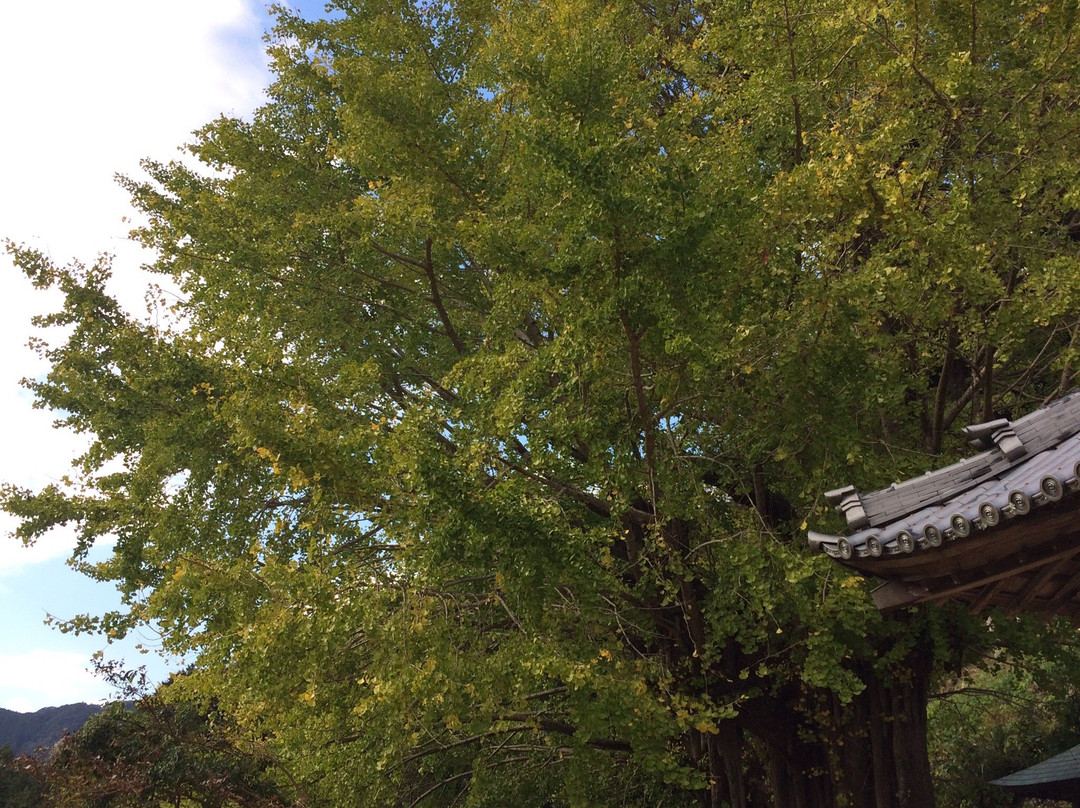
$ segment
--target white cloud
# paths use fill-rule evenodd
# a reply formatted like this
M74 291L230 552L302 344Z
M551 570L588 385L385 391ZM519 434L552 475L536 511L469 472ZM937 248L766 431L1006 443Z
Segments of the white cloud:
M0 7L0 98L6 121L0 132L0 226L6 236L38 245L63 262L74 256L89 261L100 251L118 251L128 228L120 219L128 210L126 195L114 182L115 173L137 174L140 158L172 159L193 130L222 113L247 114L259 103L266 76L260 37L266 14L248 0L105 0L96 4L78 0L5 4Z
M267 78L261 33L268 23L262 0L40 0L32 3L0 2L0 107L5 113L0 132L0 237L35 246L62 264L75 257L89 264L101 251L117 254L114 292L128 307L140 312L146 278L137 270L144 257L127 239L129 208L126 196L113 180L116 173L138 175L140 158L167 160L179 157L176 147L191 139L191 132L223 113L246 116L260 103ZM24 346L31 333L30 315L53 309L57 300L33 291L0 253L0 481L35 489L58 479L85 444L84 439L51 429L52 415L30 409L30 396L17 387L20 377L42 377L46 365ZM41 640L20 632L17 648L0 638L0 705L15 709L102 698L108 689L85 670L90 662L83 653L32 649L56 644L57 634L43 626ZM44 563L71 552L71 530L60 530L28 549L0 534L0 574L7 590L52 567ZM40 625L41 614L10 605L6 625ZM0 518L0 533L10 532L11 519ZM105 599L115 598L110 586L104 586ZM96 611L94 602L79 610Z
M0 530L3 534L0 538L0 584L4 577L18 574L29 565L69 556L73 546L74 539L69 531L57 530L42 538L31 547L27 547L9 535L14 528L13 519L4 515L0 520Z
M136 268L147 258L125 239L130 225L121 218L131 214L125 194L114 182L116 172L137 175L140 158L173 159L192 131L222 113L246 115L259 104L267 77L261 35L267 19L263 4L247 0L106 0L94 4L81 0L44 0L35 3L0 3L0 102L6 122L0 129L0 236L36 246L61 263L76 257L90 263L99 252L117 253L115 292L130 309L140 308L146 279ZM0 449L0 480L35 488L55 480L86 442L51 428L52 415L30 410L28 393L18 389L18 379L43 375L46 365L24 346L31 333L30 316L53 308L58 300L33 291L4 257L0 257ZM31 552L0 538L0 570L57 555L60 540L44 540Z
M31 712L46 706L56 706L79 702L99 702L111 696L110 687L92 673L90 658L80 653L37 649L24 653L0 655L0 707L21 712Z

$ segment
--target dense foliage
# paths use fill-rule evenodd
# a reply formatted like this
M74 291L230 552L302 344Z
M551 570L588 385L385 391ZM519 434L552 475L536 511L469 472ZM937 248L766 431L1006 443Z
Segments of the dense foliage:
M43 803L42 787L39 779L35 777L35 765L33 760L26 756L16 756L10 746L6 744L0 747L0 803L7 808L39 808Z
M0 748L0 804L7 808L218 808L287 808L295 803L284 796L270 773L280 768L259 738L238 728L232 718L219 710L211 699L197 702L174 695L166 682L150 694L143 669L126 670L116 663L98 664L98 671L126 700L97 708L77 731L65 734L52 748L16 758L7 746Z
M222 118L198 133L191 149L206 168L153 164L126 185L149 222L138 234L183 298L146 321L122 312L107 292L108 262L60 267L30 249L10 248L33 282L65 293L65 307L41 322L66 327L67 341L44 349L53 371L30 385L42 404L94 441L67 487L5 494L29 541L56 524L78 524L77 559L103 538L114 542L112 558L86 571L121 587L128 611L71 623L115 634L154 620L168 648L199 660L174 692L213 696L244 730L264 739L300 794L324 805L930 805L924 707L932 674L1011 636L946 610L920 610L883 622L859 580L804 547L801 527L829 519L819 492L850 481L866 489L923 471L957 448L949 436L964 422L1021 412L1071 386L1077 371L1079 181L1075 3L830 0L745 2L341 2L333 19L307 22L282 11L272 51L277 79L252 121Z
M148 695L133 706L113 704L59 744L50 759L38 764L38 775L45 785L44 796L48 808L155 808L159 806L199 806L203 808L282 808L293 803L282 798L269 773L274 765L256 741L236 742L243 734L235 732L228 717L211 708L207 710L185 700L164 701L162 695Z
M1015 805L1019 800L1002 789L988 785L988 781L1020 770L1080 744L1080 705L1075 688L1075 678L1056 669L1053 662L1042 662L1033 670L1011 665L992 665L990 670L978 670L956 683L955 688L930 704L930 749L939 804L953 808L985 808Z

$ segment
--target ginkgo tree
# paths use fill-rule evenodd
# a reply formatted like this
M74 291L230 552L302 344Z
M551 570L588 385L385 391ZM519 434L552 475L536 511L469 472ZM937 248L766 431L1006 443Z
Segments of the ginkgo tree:
M42 323L67 326L67 339L42 348L53 370L30 385L41 403L94 441L65 488L7 489L4 504L28 541L57 524L78 524L77 562L103 536L115 541L112 557L85 570L122 590L126 612L76 618L70 627L119 634L149 620L162 630L164 646L198 661L170 690L189 699L208 698L272 751L298 795L322 805L490 805L928 806L934 801L926 752L926 699L934 676L982 651L1036 638L1048 649L1062 627L994 626L939 608L882 619L859 580L806 549L802 529L830 519L819 492L849 481L867 488L922 471L956 449L955 426L1025 409L1072 386L1078 360L1078 62L1074 3L770 2L338 2L330 19L306 21L282 9L271 49L276 80L251 120L221 118L197 133L190 149L204 167L151 163L125 183L148 224L136 233L182 296L149 322L122 311L108 293L108 261L63 267L24 247L9 247L35 285L61 289L66 304Z

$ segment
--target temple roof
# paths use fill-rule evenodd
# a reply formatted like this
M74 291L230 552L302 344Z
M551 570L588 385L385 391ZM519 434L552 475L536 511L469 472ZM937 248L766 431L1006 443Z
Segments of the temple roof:
M979 454L879 491L861 494L850 486L827 492L826 497L846 519L850 534L841 537L810 531L808 540L841 563L888 582L873 593L877 604L882 610L927 600L959 599L977 611L992 605L1063 615L1080 621L1080 476L1080 390L1059 399L1013 422L1002 419L964 429Z
M1054 799L1077 799L1080 795L1080 746L1076 746L1060 754L1022 770L992 781L991 784L1004 788L1021 796Z

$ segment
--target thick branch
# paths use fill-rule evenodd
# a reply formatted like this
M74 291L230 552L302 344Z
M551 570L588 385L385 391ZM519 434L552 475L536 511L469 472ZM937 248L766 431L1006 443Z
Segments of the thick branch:
M952 113L954 112L954 104L916 64L917 52L913 52L909 62L909 67L918 79L934 96L944 109ZM878 37L897 56L902 57L905 55L900 48L884 30L864 22L864 27L871 33Z
M937 387L927 449L936 454L940 452L942 443L945 418L946 399L950 374L953 364L958 338L957 330L953 327L949 331L945 348L945 354L942 364Z
M655 458L655 440L652 417L649 409L644 386L640 350L640 340L644 333L644 328L635 331L631 328L628 313L622 312L620 316L629 345L632 381L638 417L644 434L644 453L649 482L650 496L653 513L658 513L659 499Z
M600 498L548 476L531 470L504 458L497 458L507 467L531 479L544 484L558 493L565 494L571 498L583 504L596 514L605 517L611 517L611 508L609 504Z
M795 35L790 12L788 0L784 0L784 9L789 61L790 80L794 86L797 79L797 69L794 46ZM795 133L794 138L793 161L796 166L802 162L803 138L800 103L797 95L793 92L792 97Z
M514 734L525 731L536 730L535 726L531 724L524 724L520 723L508 727L490 730L472 735L447 743L439 743L416 751L402 758L398 766L403 765L412 761L440 753L491 737L506 734Z
M545 731L571 736L576 736L578 728L571 723L549 719L539 719L537 723L538 727ZM612 739L596 739L587 741L586 745L599 749L610 751L632 752L633 748L629 743ZM534 716L528 713L511 713L505 716L506 720L522 721L536 720Z
M432 241L429 237L424 243L425 250L424 269L429 281L432 301L444 326L446 333L458 353L462 354L466 352L465 346L458 335L443 304L436 277L432 257Z

